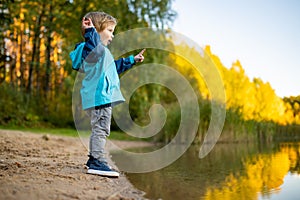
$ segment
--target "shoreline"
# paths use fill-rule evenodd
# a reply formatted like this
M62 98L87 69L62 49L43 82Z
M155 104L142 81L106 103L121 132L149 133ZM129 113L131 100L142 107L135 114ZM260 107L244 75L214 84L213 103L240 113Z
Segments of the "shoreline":
M94 175L87 174L84 165L87 159L88 151L80 138L47 134L39 134L27 132L11 130L4 130L0 129L0 174L1 178L0 182L1 186L0 191L1 195L0 199L30 199L34 200L41 199L112 199L110 200L121 199L125 200L134 199L138 199L145 200L145 192L139 190L133 186L127 178L125 174L121 172L119 178L110 178ZM151 144L144 142L140 142L108 140L107 150L108 154L109 162L112 166L117 168L110 158L109 152L114 147L108 143L112 142L122 148L143 147Z

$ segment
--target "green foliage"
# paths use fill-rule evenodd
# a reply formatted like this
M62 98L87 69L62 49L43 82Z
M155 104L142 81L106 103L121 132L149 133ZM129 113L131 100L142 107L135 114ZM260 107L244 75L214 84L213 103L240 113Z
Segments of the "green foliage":
M27 94L21 90L19 90L3 82L0 86L1 93L0 94L0 125L21 126L38 126L40 123L40 118L38 114L32 109L36 104L37 106L36 101L31 99L29 95L25 95Z
M45 100L43 97L29 95L24 91L15 88L3 82L0 86L1 91L0 96L0 125L10 126L29 127L50 127L54 126L59 127L74 127L73 123L71 107L71 103L70 94L61 93L55 98L50 101Z

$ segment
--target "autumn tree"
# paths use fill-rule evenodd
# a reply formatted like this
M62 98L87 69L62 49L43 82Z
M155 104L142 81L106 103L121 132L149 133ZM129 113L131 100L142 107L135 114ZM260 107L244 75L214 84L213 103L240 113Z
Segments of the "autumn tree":
M129 1L125 0L117 1L110 1L106 0L100 1L95 0L87 1L56 0L52 1L36 0L12 1L1 1L1 14L4 20L1 20L1 55L0 78L2 87L11 87L12 92L17 92L22 93L24 98L21 104L26 105L24 109L24 113L33 112L36 117L41 116L47 121L52 121L59 122L60 113L70 113L64 119L72 120L71 110L69 110L71 102L72 83L74 80L69 57L69 52L73 49L75 44L82 41L80 26L81 19L87 12L101 10L111 14L118 19L118 25L116 33L129 29L140 27L162 28L161 23L170 24L175 16L175 12L170 8L172 1L168 0L158 1L159 0L145 1ZM8 98L14 95L7 95L2 93L1 97L3 102L15 101ZM152 17L154 13L157 17ZM5 109L11 110L7 106ZM140 8L143 14L141 16Z

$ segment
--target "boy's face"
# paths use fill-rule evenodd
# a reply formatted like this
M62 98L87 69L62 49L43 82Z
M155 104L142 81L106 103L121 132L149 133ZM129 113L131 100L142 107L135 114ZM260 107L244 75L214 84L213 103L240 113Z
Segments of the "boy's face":
M106 28L102 31L98 34L100 34L100 38L102 43L104 46L108 46L111 43L114 36L113 33L116 25L112 24L108 24Z

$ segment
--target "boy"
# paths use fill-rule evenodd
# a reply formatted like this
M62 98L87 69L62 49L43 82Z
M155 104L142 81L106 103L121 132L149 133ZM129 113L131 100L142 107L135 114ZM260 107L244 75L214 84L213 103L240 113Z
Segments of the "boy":
M86 74L82 82L82 87L80 91L83 109L86 110L91 119L91 128L92 132L90 136L89 149L89 158L87 164L88 170L86 173L112 177L118 177L119 173L110 168L105 157L104 149L106 142L106 137L108 137L110 133L110 127L112 111L112 107L117 104L125 101L120 90L118 73L119 74L131 68L136 62L143 62L144 58L143 55L144 50L135 56L131 56L114 61L113 57L107 47L111 42L113 38L113 33L117 22L115 18L103 12L91 12L86 14L82 20L82 31L85 41L77 45L70 55L72 62L72 68Z

